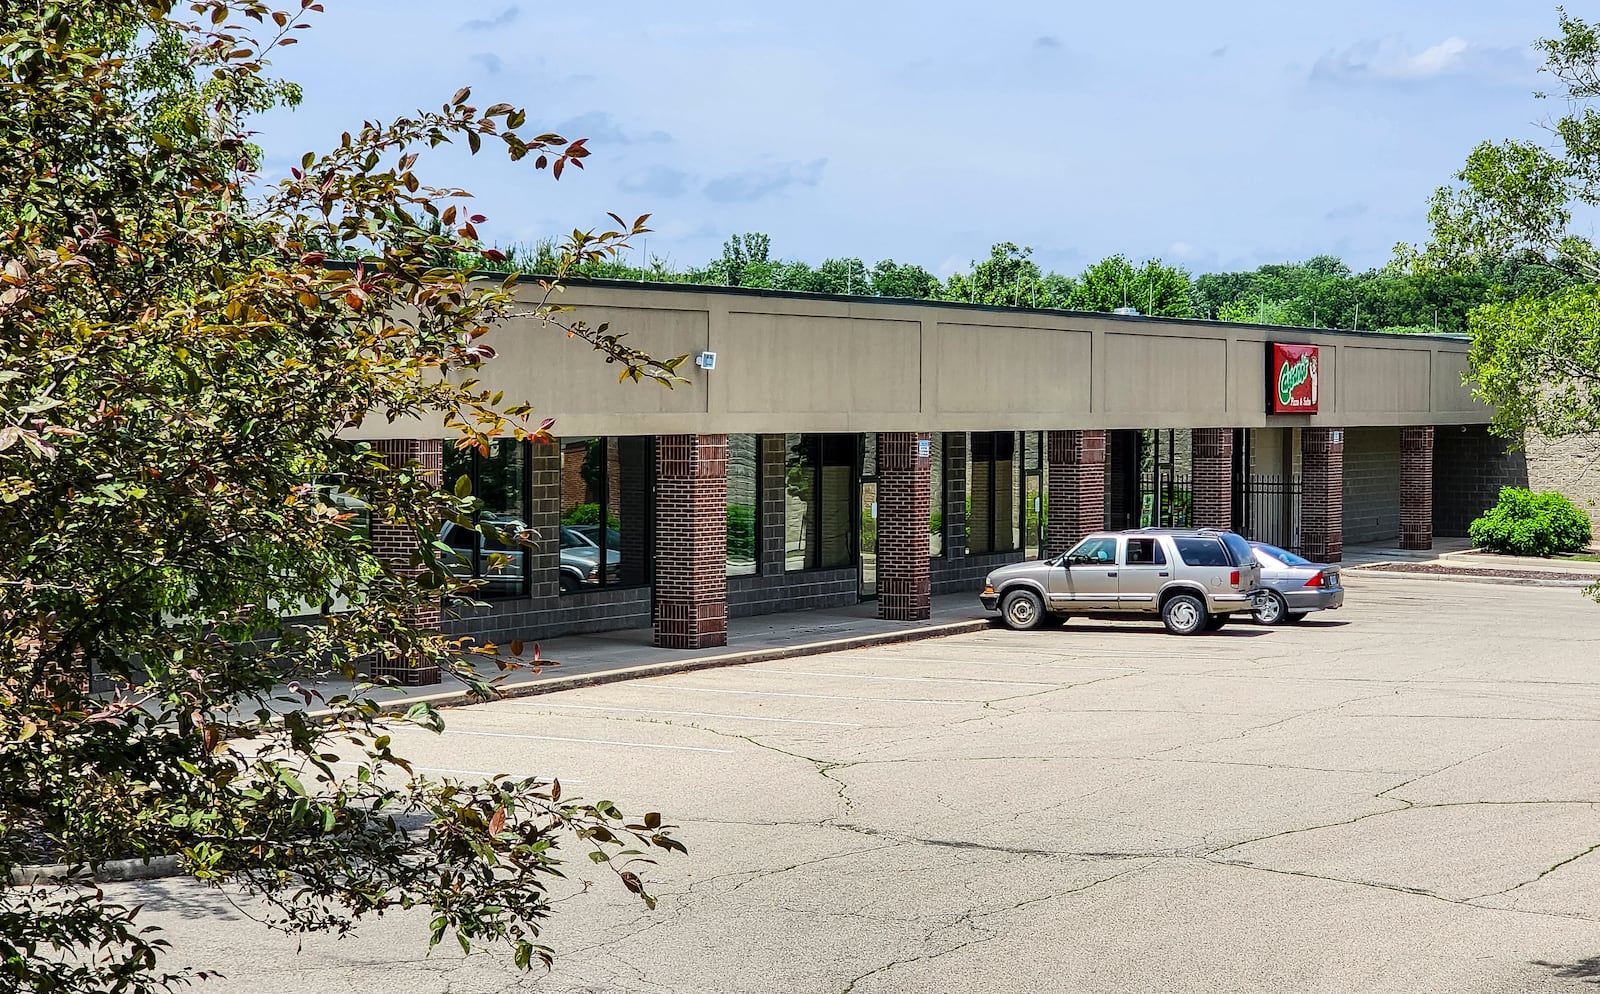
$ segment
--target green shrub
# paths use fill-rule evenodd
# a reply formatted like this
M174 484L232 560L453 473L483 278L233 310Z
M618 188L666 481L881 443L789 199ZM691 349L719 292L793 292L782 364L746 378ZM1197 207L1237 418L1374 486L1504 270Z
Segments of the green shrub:
M600 505L595 502L576 504L561 515L560 522L564 525L594 525L600 522ZM607 525L612 530L620 530L620 519L614 515L609 515Z
M1591 526L1587 515L1570 500L1558 492L1531 493L1528 489L1507 487L1500 490L1498 504L1469 525L1469 536L1476 545L1495 552L1528 556L1548 556L1553 554L1580 551L1586 547L1591 538Z
M756 544L755 509L752 505L738 504L730 504L727 508L727 557L730 562L753 562L755 558Z

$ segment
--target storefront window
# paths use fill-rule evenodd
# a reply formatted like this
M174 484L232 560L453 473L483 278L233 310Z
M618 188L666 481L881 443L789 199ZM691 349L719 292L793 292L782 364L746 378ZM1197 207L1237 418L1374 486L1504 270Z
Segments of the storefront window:
M967 550L973 554L1015 552L1020 546L1019 492L1020 482L1016 462L1018 432L986 432L970 434L967 468Z
M571 437L561 439L560 588L564 594L615 586L636 586L650 583L654 464L654 438L649 436Z
M856 436L852 435L786 435L786 519L785 530L786 570L795 570L849 567L853 560L852 541Z
M1041 432L1023 432L1023 526L1022 545L1026 558L1032 559L1039 558L1041 553L1045 511L1045 495L1043 469L1043 440Z
M526 518L528 487L526 444L512 440L495 440L486 456L476 448L462 449L447 443L444 452L443 484L453 490L457 480L466 477L472 494L482 503L475 516L477 531L454 522L446 522L441 529L441 539L451 547L450 565L455 575L482 579L474 595L486 598L524 596L528 589L527 557L531 539Z
M755 575L758 571L758 542L760 514L759 486L760 436L751 434L732 434L728 441L727 486L727 576Z

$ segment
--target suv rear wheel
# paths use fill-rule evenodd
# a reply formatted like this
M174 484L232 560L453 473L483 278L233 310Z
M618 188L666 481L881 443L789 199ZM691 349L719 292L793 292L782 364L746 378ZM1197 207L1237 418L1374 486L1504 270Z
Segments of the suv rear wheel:
M1029 630L1040 627L1044 623L1046 615L1042 602L1037 595L1027 589L1018 589L1006 594L1001 603L1001 615L1007 627L1016 630Z
M1170 633L1178 635L1191 635L1205 630L1209 619L1209 615L1203 602L1196 596L1189 594L1178 594L1173 596L1163 604L1161 612L1164 625Z

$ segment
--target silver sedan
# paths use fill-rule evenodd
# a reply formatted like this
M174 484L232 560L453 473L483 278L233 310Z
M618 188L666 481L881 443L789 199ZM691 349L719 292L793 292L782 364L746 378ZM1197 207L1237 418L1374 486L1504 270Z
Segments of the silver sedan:
M1314 563L1293 553L1265 543L1250 542L1256 560L1261 566L1261 582L1268 592L1267 601L1251 613L1259 624L1272 625L1300 621L1310 611L1338 609L1343 605L1345 591L1341 585L1338 566Z

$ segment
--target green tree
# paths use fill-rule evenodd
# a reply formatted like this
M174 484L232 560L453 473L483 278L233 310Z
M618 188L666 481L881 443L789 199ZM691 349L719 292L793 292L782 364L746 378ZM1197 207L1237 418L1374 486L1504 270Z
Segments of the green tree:
M1600 201L1600 36L1592 24L1561 12L1559 37L1539 41L1546 73L1557 82L1563 113L1552 121L1549 142L1521 141L1484 142L1472 151L1453 184L1437 190L1430 205L1431 240L1421 254L1401 246L1398 257L1417 271L1453 274L1517 264L1531 270L1516 291L1478 306L1470 315L1472 379L1479 397L1495 407L1494 428L1513 439L1530 429L1551 437L1600 431L1600 252L1574 221L1575 212Z
M1272 301L1258 301L1240 300L1223 304L1217 315L1217 320L1241 323L1292 326L1302 326L1300 311L1292 302L1276 300Z
M14 885L17 865L177 853L189 875L262 895L286 930L346 930L365 916L412 907L431 911L432 941L505 942L521 967L548 954L537 942L560 842L577 842L643 895L632 850L682 848L655 814L627 820L609 802L582 803L537 777L435 782L412 774L389 731L398 724L442 729L442 717L424 704L390 717L370 697L371 682L326 701L304 688L294 700L326 709L326 720L271 714L287 676L307 688L328 671L361 680L378 657L397 665L437 666L483 697L497 688L472 662L504 651L447 637L419 620L441 603L470 603L474 585L450 574L437 535L445 520L470 528L477 498L441 487L415 464L395 465L349 432L367 422L420 417L486 453L493 438L549 437L473 381L513 314L596 349L629 379L672 383L681 357L657 361L553 305L548 289L472 279L471 270L506 260L481 244L460 190L424 184L418 157L441 142L493 149L558 177L589 154L582 140L523 135L524 112L505 103L478 108L464 89L437 109L356 129L258 194L250 117L293 91L267 78L264 54L290 41L316 3L282 13L253 0L203 0L178 14L170 0L80 0L0 6L0 331L0 961L8 991L156 991L182 979L162 971L162 943L141 930L135 914L90 887ZM597 234L578 232L554 255L554 277L614 256L643 220ZM378 556L351 509L364 508L418 537L418 552L405 563ZM347 603L307 624L283 619L281 605L317 605ZM111 690L90 694L90 667ZM328 266L329 249L359 264Z
M908 264L899 264L885 258L872 267L870 275L872 293L878 296L900 298L927 299L937 297L940 291L940 283L933 274L919 266Z
M1026 305L1033 298L1042 276L1039 266L1031 259L1032 247L1020 247L1010 241L993 245L990 258L974 263L970 274L953 274L943 287L941 299L998 306Z
M1137 268L1122 255L1114 255L1089 266L1074 282L1068 305L1074 309L1107 312L1126 306L1132 307L1145 315L1182 318L1194 316L1190 280L1186 271L1164 265L1159 259L1152 259Z

